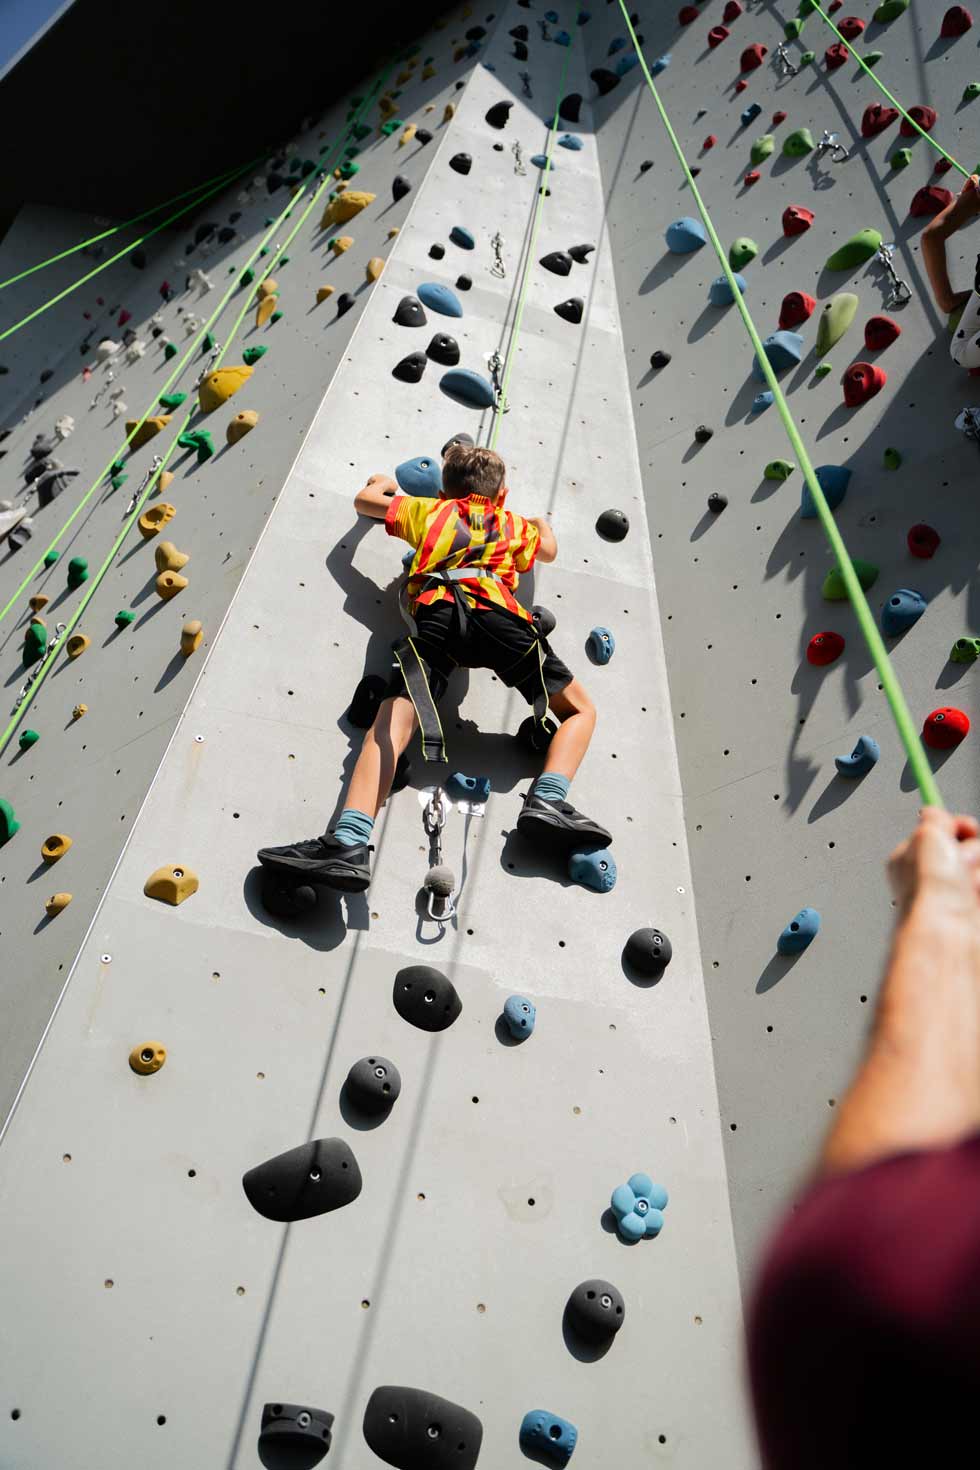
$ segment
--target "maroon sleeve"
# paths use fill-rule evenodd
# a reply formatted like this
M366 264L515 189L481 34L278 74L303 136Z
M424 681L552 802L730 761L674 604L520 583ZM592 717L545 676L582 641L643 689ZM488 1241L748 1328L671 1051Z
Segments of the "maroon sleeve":
M750 1312L748 1361L764 1470L840 1470L844 1467L942 1467L977 1462L977 1417L980 1412L980 1137L951 1148L896 1156L862 1170L817 1182L781 1226L766 1255Z

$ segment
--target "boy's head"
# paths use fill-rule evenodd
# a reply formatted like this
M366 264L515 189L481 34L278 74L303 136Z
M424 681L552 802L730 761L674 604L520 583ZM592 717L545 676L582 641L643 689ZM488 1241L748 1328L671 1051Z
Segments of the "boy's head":
M450 497L479 494L493 501L504 498L506 469L503 459L496 453L485 447L451 444L447 449L443 462L442 480L444 492Z

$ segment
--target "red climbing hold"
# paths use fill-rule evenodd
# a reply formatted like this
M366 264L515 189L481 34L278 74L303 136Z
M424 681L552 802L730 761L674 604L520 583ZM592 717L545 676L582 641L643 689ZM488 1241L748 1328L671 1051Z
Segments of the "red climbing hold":
M717 141L716 135L708 135L705 139L702 145L702 151L708 151L716 145Z
M966 736L970 728L970 722L966 713L953 707L941 707L928 714L923 727L923 739L928 747L939 750L947 750L955 748Z
M971 13L963 6L955 5L946 12L941 27L941 38L956 38L966 33L973 26L973 19Z
M948 158L940 157L936 163L933 172L938 175L945 175L952 167L952 161Z
M713 49L720 45L729 37L730 33L728 29L723 25L717 25L709 30L707 39L709 47Z
M804 292L792 291L783 300L779 318L779 330L788 330L808 320L817 306L816 299Z
M835 631L824 631L813 636L809 641L806 652L807 661L812 665L822 667L830 665L839 658L845 647L845 638Z
M848 40L852 40L856 39L861 35L865 28L865 21L855 16L852 16L842 19L837 28L844 37Z
M132 319L132 314L129 310L125 309L120 310L117 320L117 326L123 326Z
M735 83L734 92L739 93L744 92L747 88L748 84L742 77Z
M828 71L833 71L845 64L849 57L848 48L841 42L836 42L828 48L825 54L825 63Z
M870 138L878 135L889 127L900 115L897 109L888 107L881 103L873 103L866 108L862 118L861 133L864 138Z
M772 121L772 126L775 127L780 125L787 119L787 113L784 111L778 111L773 114Z
M815 218L814 213L805 207L790 205L784 212L782 218L783 233L785 237L793 237L801 235L811 228Z
M912 200L909 212L912 217L934 217L940 213L953 202L953 194L949 190L937 185L928 185L919 189Z
M743 12L743 6L739 0L728 0L723 13L723 21L728 24L736 20Z
M686 26L698 20L700 13L694 5L686 5L679 11L678 18L678 23L682 26Z
M882 351L892 344L901 334L901 328L898 323L884 315L876 315L869 319L865 326L865 346L870 351Z
M878 366L867 363L858 362L853 364L846 370L843 380L845 404L850 407L861 406L879 393L887 381L887 374Z
M911 554L921 559L931 559L940 545L941 538L938 532L926 523L918 523L911 527L907 535L907 545Z
M835 14L840 8L842 8L843 0L832 0L828 7L828 14Z
M743 181L746 186L751 186L758 182L762 176L759 170L754 169L746 173Z
M937 119L937 113L935 109L927 105L914 105L908 109L908 115L918 126L923 132L930 132L934 126ZM902 136L911 138L917 136L916 130L909 122L907 118L903 118L900 127L900 132Z
M760 43L754 43L743 51L740 60L740 69L744 72L750 72L762 66L765 57L768 53L768 47Z

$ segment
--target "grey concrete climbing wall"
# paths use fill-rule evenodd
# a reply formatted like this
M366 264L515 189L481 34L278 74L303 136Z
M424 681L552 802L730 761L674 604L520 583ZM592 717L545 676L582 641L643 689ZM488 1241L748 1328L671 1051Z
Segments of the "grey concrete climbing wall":
M781 484L762 477L769 461L794 458L775 409L753 416L752 351L737 312L708 305L708 288L721 267L709 246L688 257L668 253L663 236L671 221L697 213L642 77L636 70L594 109L661 609L737 1241L743 1273L749 1272L770 1221L809 1163L861 1050L875 996L892 915L881 860L913 822L918 797L873 668L848 604L824 602L820 588L832 560L818 522L799 518L801 474ZM724 8L719 0L681 29L673 7L643 7L646 57L672 56L657 84L724 245L749 235L760 253L744 270L747 303L763 335L775 331L783 298L793 290L816 297L801 365L782 380L814 463L845 465L854 475L837 517L851 553L880 567L869 598L874 611L898 588L917 588L930 602L925 616L902 639L886 641L916 719L945 704L979 715L975 669L948 661L954 639L980 631L977 591L976 446L954 430L954 417L978 396L973 382L949 360L947 326L932 304L918 245L924 219L910 217L910 202L924 184L960 188L958 174L936 175L936 155L921 138L901 139L897 123L870 141L860 135L863 110L883 98L852 60L829 74L823 56L837 39L815 14L788 52L797 64L807 47L817 56L794 77L781 78L774 57L792 8L748 3L717 50L706 43ZM856 51L882 51L878 73L904 105L928 104L939 112L934 135L968 168L976 159L977 102L960 101L978 72L975 30L956 42L938 38L944 7L914 2L888 26L875 23L870 2L842 9L869 22ZM907 307L890 309L884 274L872 263L850 273L824 271L829 254L863 226L896 244L895 266L912 290ZM976 812L979 771L968 740L958 751L931 757L947 804ZM855 324L829 355L833 373L816 378L816 324L824 303L843 290L858 294ZM800 127L835 133L851 154L846 162L782 157L783 139ZM888 372L884 391L858 410L844 408L841 375L852 361L870 359ZM781 927L806 904L823 914L819 938L796 962L774 955ZM841 780L833 763L863 733L881 743L881 761L862 783ZM847 639L843 658L829 668L811 667L804 654L812 634L835 629ZM976 232L955 236L948 255L957 288L973 285ZM595 66L624 25L618 6L609 6L587 31ZM882 311L901 324L902 336L884 352L867 352L863 325ZM932 561L910 556L905 533L919 521L933 525L943 539ZM798 238L783 238L782 214L792 204L814 211L814 227ZM736 94L742 53L755 42L769 48L764 64ZM777 146L748 185L753 142L771 131ZM713 517L705 504L712 491L728 496L728 509ZM901 450L900 470L883 467L887 447ZM898 170L888 160L907 145L913 161ZM660 348L672 356L658 373L649 359ZM757 101L762 113L744 126L741 111ZM715 431L703 448L694 438L701 423Z
M359 735L343 717L364 670L384 671L398 625L391 594L400 553L379 529L355 523L351 493L371 473L437 448L464 425L477 434L487 419L449 400L432 362L418 386L397 382L390 370L445 326L459 338L463 365L485 375L493 352L506 349L540 176L530 160L543 146L564 63L564 90L588 93L590 56L540 40L536 19L520 6L504 6L451 121L436 135L401 230L255 547L100 903L0 1148L0 1196L8 1225L0 1457L5 1464L255 1465L261 1405L304 1402L336 1413L332 1459L351 1470L379 1463L361 1433L365 1402L383 1382L441 1393L477 1413L485 1426L481 1465L516 1464L522 1416L540 1407L575 1421L578 1462L751 1466L740 1381L740 1298L662 636L589 103L572 129L582 151L558 148L535 255L587 241L597 247L567 281L533 265L500 444L510 466L513 505L551 515L561 550L522 590L557 615L559 648L593 688L601 719L575 802L613 827L619 885L598 895L525 848L513 831L521 794L537 767L512 738L525 707L493 679L462 679L446 701L453 767L490 776L493 789L485 817L450 816L445 856L461 879L458 917L442 930L418 916L415 897L427 865L419 798L428 778L417 751L410 785L390 802L376 829L375 882L366 898L330 899L297 920L273 919L252 868L256 847L322 829L335 805ZM253 1211L240 1185L251 1166L315 1137L341 1136L354 1149L364 1191L349 1207L314 1220L278 1226ZM414 1030L393 1010L395 972L408 963L431 963L453 978L463 1014L441 1035ZM584 1351L562 1321L570 1292L589 1277L612 1280L627 1303L617 1340L606 1355ZM657 1239L629 1247L614 1232L609 1193L637 1170L646 1170L671 1193ZM342 1100L342 1082L356 1058L378 1052L397 1063L403 1087L391 1117L369 1130ZM674 959L658 984L634 983L620 960L625 937L640 924L661 925L673 942ZM459 289L462 317L432 316L424 333L394 324L394 307L426 281L451 285L465 271L472 290ZM270 339L292 392L313 277ZM145 878L162 863L190 868L200 887L174 909L143 896ZM537 1028L523 1046L507 1046L498 1022L505 997L524 991L537 1005ZM601 541L595 517L610 505L627 511L633 530L619 545ZM613 662L589 669L583 647L594 624L614 629ZM159 1072L138 1076L128 1056L151 1041L167 1049ZM528 64L513 60L512 25L533 21ZM156 650L155 678L171 656L185 604ZM492 103L515 103L505 132L483 121ZM585 303L581 326L553 307L573 293ZM459 21L422 48L445 57ZM474 251L448 243L461 224L474 232ZM492 236L501 236L503 274L493 274ZM270 474L257 525L280 486ZM449 160L463 151L474 159L463 177ZM406 101L403 118L421 124L426 115ZM220 544L203 558L217 577Z

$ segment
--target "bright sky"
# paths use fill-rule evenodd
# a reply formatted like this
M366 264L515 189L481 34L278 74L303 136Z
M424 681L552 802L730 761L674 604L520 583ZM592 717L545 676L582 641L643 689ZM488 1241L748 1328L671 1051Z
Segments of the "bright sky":
M74 0L0 0L0 79L56 18L69 8Z

